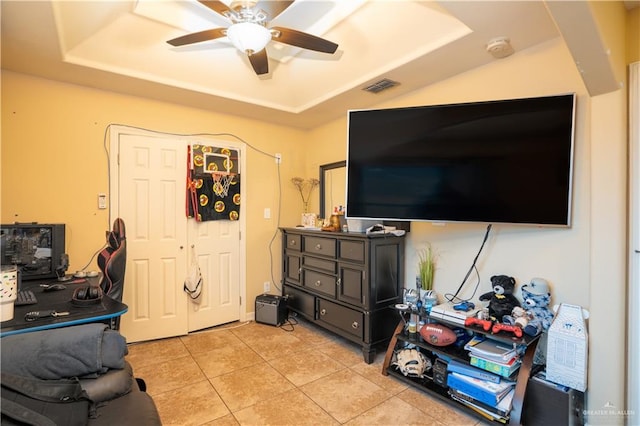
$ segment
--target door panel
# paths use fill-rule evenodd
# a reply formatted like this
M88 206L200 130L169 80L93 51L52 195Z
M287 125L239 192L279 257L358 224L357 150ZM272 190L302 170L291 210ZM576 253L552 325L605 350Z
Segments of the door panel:
M186 157L186 148L172 140L134 135L120 135L119 156L120 160L119 171L119 214L125 221L127 229L127 267L122 301L129 306L129 312L122 317L121 327L130 342L187 334L187 307L182 289L182 283L186 274L187 261L185 248L187 236L184 209L184 184Z
M193 248L190 255L196 254L203 277L203 285L200 303L190 303L189 312L188 330L193 331L233 321L239 320L240 314L239 273L239 221L219 221L197 222L189 220L189 240Z
M365 275L362 269L348 267L344 265L340 265L339 270L339 276L338 297L339 300L359 306L364 305L365 285Z

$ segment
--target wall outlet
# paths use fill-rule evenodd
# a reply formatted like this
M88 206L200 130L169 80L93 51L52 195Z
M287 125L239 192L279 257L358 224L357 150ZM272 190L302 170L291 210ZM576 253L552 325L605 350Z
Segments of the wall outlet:
M276 164L281 164L282 156L282 154L280 153L275 153L275 160Z
M269 281L265 281L263 285L264 286L263 291L266 293L270 292L270 283Z

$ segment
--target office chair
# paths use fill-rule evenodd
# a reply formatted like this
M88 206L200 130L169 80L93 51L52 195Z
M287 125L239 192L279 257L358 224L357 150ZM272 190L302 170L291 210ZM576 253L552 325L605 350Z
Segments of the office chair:
M122 301L126 262L126 233L124 221L118 217L113 224L112 230L107 235L107 245L100 253L97 260L98 266L102 273L100 284L104 294L119 302ZM119 317L112 324L112 328L119 329Z

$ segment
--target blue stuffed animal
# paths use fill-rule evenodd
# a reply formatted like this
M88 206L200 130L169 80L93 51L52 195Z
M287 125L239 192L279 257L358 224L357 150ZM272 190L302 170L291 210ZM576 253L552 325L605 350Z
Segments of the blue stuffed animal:
M541 278L533 278L530 283L523 285L521 289L523 300L523 305L529 314L529 320L523 331L530 336L535 336L548 330L553 320L554 315L549 306L550 304L551 295L547 281Z

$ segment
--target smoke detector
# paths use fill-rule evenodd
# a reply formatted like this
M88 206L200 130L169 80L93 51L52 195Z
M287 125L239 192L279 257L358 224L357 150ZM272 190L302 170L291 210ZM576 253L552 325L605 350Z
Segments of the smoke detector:
M486 48L487 52L491 54L495 58L499 59L507 57L514 53L514 50L510 43L510 39L506 37L497 37L489 41Z

